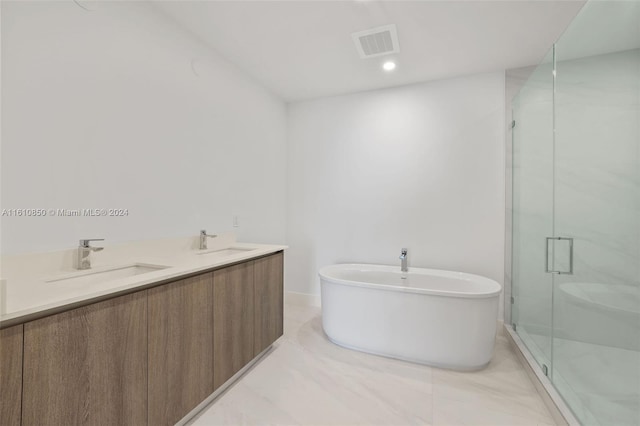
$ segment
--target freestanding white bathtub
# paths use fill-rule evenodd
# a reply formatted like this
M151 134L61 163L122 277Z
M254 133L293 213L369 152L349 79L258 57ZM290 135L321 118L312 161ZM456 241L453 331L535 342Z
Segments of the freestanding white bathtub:
M480 369L487 365L492 357L496 334L498 303L501 286L491 279L466 273L428 269L410 268L408 273L401 273L399 267L393 266L358 264L337 264L320 269L322 317L324 331L332 342L345 347L374 354L440 367L461 370Z

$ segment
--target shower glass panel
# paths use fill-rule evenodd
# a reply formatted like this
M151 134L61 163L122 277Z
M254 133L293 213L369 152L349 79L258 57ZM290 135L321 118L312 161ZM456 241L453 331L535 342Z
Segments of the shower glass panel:
M545 254L544 237L553 235L553 49L540 65L533 69L527 81L512 102L514 125L512 132L513 142L513 204L512 293L515 302L512 307L512 322L516 325L518 333L540 366L551 366L552 332L552 275L545 273Z
M640 0L624 1L588 1L541 65L536 68L512 103L515 126L513 130L513 179L512 318L516 331L536 360L546 371L553 385L583 425L640 425Z
M553 274L553 383L582 423L592 425L640 425L640 18L640 1L592 1L587 3L555 46L555 91L554 212L555 236L572 237L574 242L573 274Z

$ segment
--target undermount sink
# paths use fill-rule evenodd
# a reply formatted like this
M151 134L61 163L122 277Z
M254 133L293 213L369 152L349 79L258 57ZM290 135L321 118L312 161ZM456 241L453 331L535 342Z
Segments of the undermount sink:
M228 248L224 249L206 250L195 253L198 255L209 255L218 257L224 257L247 252L254 249L240 248Z
M46 280L47 283L88 285L98 283L102 283L157 271L168 268L168 266L162 265L142 264L138 263L134 264L125 265L103 269L89 270L85 272L81 272L67 275Z

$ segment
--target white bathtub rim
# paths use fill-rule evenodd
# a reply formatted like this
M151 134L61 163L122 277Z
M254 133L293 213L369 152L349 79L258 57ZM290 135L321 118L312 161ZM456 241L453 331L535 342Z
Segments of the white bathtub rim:
M406 357L402 357L378 351L373 351L344 343L329 336L325 330L325 335L327 336L328 340L337 345L347 349L369 354L418 364L447 370L468 372L479 371L487 367L493 358L493 354L489 361L479 366L463 366L451 364L427 362L423 360L410 358Z
M437 269L419 268L413 267L409 268L409 274L421 271L426 273L420 275L433 275L437 276L469 278L490 284L497 288L490 292L473 293L457 291L446 291L430 289L373 283L334 278L326 275L326 271L332 268L336 268L349 266L354 267L363 267L381 270L387 272L393 272L397 267L389 265L354 263L328 265L320 269L318 273L322 283L325 282L337 285L344 285L396 292L414 293L444 297L465 298L490 298L499 297L502 291L502 286L497 281L483 276L461 272ZM382 268L392 268L390 270Z

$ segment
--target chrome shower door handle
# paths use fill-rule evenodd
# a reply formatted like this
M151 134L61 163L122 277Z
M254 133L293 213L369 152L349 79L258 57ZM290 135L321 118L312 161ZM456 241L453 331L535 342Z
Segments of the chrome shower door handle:
M574 255L573 250L574 242L573 238L567 237L546 237L545 256L545 273L573 275L573 272ZM551 270L549 267L549 241L567 241L568 243L569 254L568 255L569 262L569 266L568 270ZM555 245L554 247L554 257L555 255Z

